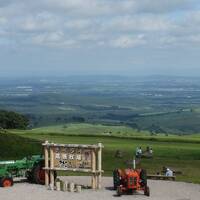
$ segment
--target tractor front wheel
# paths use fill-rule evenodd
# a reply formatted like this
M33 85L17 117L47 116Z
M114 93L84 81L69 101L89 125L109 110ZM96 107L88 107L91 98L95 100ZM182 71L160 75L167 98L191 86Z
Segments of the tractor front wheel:
M9 187L13 186L13 179L9 177L4 177L6 178L2 178L0 181L0 186L3 187Z
M119 185L120 187L120 176L118 168L117 170L116 168L113 172L113 182L114 190L116 190Z
M145 186L144 193L145 194L143 195L150 196L150 190L148 186Z

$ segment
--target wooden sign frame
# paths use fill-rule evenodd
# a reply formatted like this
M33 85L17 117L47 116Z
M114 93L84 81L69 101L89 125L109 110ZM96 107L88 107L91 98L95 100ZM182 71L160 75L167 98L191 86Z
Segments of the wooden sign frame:
M94 189L101 189L101 182L103 170L102 169L102 150L103 146L101 142L96 145L92 145L74 144L61 144L49 143L48 141L44 141L46 142L42 144L44 148L45 166L44 168L45 172L45 184L48 188L50 185L51 189L53 189L55 184L54 181L54 177L55 171L64 171L85 172L91 174L91 188ZM60 157L66 157L62 160L60 161L66 161L67 164L70 159L73 159L73 163L70 165L71 167L68 165L64 163L63 165L59 165L59 161ZM89 155L88 160L86 164L87 167L84 166L85 162L81 160L81 157L85 157L83 156L87 153ZM72 149L79 152L78 154L72 152L72 154L69 154L69 151L72 150Z

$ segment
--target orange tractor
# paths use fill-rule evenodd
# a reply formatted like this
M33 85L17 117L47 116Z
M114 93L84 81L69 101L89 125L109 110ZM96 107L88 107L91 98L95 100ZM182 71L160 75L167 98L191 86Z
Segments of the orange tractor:
M147 185L147 180L146 171L141 169L115 169L113 173L113 178L114 188L117 192L117 195L120 196L123 194L132 194L137 191L143 191L145 196L150 196L150 190L148 186Z

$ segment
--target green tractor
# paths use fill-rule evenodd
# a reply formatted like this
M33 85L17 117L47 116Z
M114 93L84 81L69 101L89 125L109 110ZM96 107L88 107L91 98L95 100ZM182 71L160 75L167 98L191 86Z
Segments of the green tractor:
M29 182L39 184L44 184L45 182L45 175L43 167L44 167L44 159L42 156L38 155L34 155L32 156L23 158L22 160L0 161L0 186L3 187L9 187L13 185L13 179L16 177L26 177Z

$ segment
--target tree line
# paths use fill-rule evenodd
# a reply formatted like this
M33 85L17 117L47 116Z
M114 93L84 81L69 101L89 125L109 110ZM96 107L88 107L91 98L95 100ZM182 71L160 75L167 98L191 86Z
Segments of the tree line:
M21 114L11 111L0 110L0 129L26 129L29 124L29 121L27 117Z

